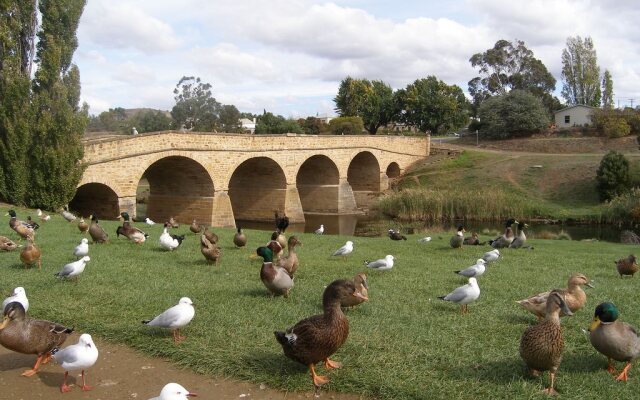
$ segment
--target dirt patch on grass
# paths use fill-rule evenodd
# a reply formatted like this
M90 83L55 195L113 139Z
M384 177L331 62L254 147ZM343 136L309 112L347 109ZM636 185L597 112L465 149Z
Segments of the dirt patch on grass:
M540 153L600 153L612 150L624 152L639 152L638 148L638 144L635 136L623 137L625 138L610 139L598 137L562 137L528 138L489 141L485 140L481 140L478 147L488 149L507 151L529 152ZM476 147L475 137L465 137L449 142L452 144L463 146L471 146Z

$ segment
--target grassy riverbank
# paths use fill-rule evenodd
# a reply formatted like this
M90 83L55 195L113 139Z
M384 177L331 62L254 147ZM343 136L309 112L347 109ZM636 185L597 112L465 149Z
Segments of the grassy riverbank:
M515 215L521 218L573 219L591 221L600 221L607 218L607 211L597 196L595 175L603 154L539 154L466 150L456 158L446 158L437 162L428 162L411 170L398 182L397 189L380 199L377 207L384 215L407 220L444 220L462 218L477 220L503 220L506 216ZM627 154L631 164L631 174L633 182L640 182L640 154Z
M311 382L305 368L285 358L272 332L292 325L302 318L321 312L321 295L325 286L335 279L351 277L364 269L361 261L393 254L398 259L392 271L369 271L370 301L347 313L351 326L349 339L333 358L344 363L344 369L328 372L332 380L328 388L383 399L440 399L537 398L548 378L527 378L518 351L520 335L536 319L517 306L513 301L553 287L564 286L570 273L581 272L593 279L596 289L588 291L588 305L572 317L563 319L566 348L557 379L557 388L564 398L632 398L640 382L640 369L632 368L629 383L615 382L605 370L607 360L592 348L584 331L589 325L596 305L605 300L618 304L622 319L640 327L640 310L636 305L637 279L619 279L612 261L634 251L634 247L611 243L534 240L535 250L504 250L503 257L478 280L483 294L470 308L470 315L461 316L456 306L436 299L465 282L451 271L471 265L488 247L472 247L456 250L448 247L450 232L437 236L427 244L417 243L418 235L410 235L407 241L393 242L386 238L361 238L299 234L304 244L299 251L301 266L290 298L270 298L259 278L260 261L248 259L256 247L267 242L268 232L248 231L249 247L238 251L231 244L233 229L215 229L222 239L223 258L218 268L205 264L196 239L185 224L175 231L188 234L183 246L171 254L160 249L157 241L162 228L158 225L146 229L152 238L140 247L115 236L116 221L102 221L113 241L105 245L90 245L91 262L77 283L58 280L52 275L73 259L72 250L82 237L75 226L56 216L39 230L36 242L42 249L43 269L22 269L18 252L0 254L4 269L1 290L6 293L16 286L25 286L31 303L31 316L54 320L115 342L124 343L151 355L166 357L177 364L202 373L246 379L289 391L308 390ZM181 296L189 296L196 304L196 316L184 333L188 338L176 347L169 334L140 325L140 321L151 317L176 303ZM328 257L347 240L355 241L355 253L345 261ZM15 237L5 222L0 229L0 235ZM18 216L26 219L27 211L18 208Z

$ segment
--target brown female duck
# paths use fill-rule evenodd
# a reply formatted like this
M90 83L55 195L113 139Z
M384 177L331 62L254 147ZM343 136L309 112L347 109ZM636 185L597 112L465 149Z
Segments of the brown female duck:
M580 286L583 285L593 288L585 275L578 273L570 276L566 289L556 289L556 291L561 294L569 309L573 312L579 311L585 304L587 299L586 294ZM551 291L547 291L516 302L530 312L537 316L538 320L542 319L545 316L547 299Z
M242 231L241 227L238 226L237 231L235 234L233 238L233 242L236 247L240 248L246 246L247 242L247 237Z
M22 248L20 255L20 259L24 266L26 268L36 263L38 264L38 269L41 269L41 252L39 248L34 244L34 239L32 235L28 235L26 238L28 243Z
M302 241L301 243L296 236L291 236L288 240L288 247L287 245L288 252L287 256L284 256L279 259L278 264L280 267L285 269L289 275L289 276L293 277L299 266L299 262L295 247L298 245L302 245Z
M356 296L349 296L345 298L341 301L341 307L354 307L362 303L368 299L368 285L366 275L363 273L357 273L354 278L353 281L355 289L359 294Z
M12 302L5 307L3 323L0 326L0 344L6 348L19 353L28 354L36 354L39 355L33 368L25 371L22 375L29 377L36 373L41 362L47 362L51 355L50 353L53 349L62 345L73 330L59 324L43 320L32 319L26 315L24 308L19 302Z
M549 294L546 306L546 317L539 323L526 329L521 338L520 345L520 355L525 362L529 370L533 375L537 375L541 371L549 371L551 380L549 388L543 389L545 393L552 395L557 393L554 387L555 375L558 368L561 362L564 343L560 321L560 313L561 311L570 316L573 315L559 292L554 291Z
M195 234L201 233L203 228L201 225L197 224L197 223L196 219L193 219L193 221L191 225L190 226L190 231L194 233Z
M262 282L269 291L275 295L283 295L284 297L288 297L290 291L294 284L293 280L289 275L285 269L273 264L273 252L267 247L259 247L256 251L257 255L263 258L263 263L260 272L260 277Z
M216 243L213 243L207 239L206 235L202 234L201 237L201 252L202 254L208 262L213 262L217 267L221 254L221 250Z
M84 219L84 218L81 217L77 225L80 232L84 234L88 231L89 227L89 224L86 223Z
M493 240L490 240L489 243L494 249L498 249L505 248L509 247L513 241L515 237L514 233L511 227L514 224L519 224L515 219L511 218L511 219L507 220L505 224L505 231L503 235L499 236Z
M19 247L17 244L8 238L4 236L0 236L0 251L12 251Z
M98 225L98 219L96 215L92 213L91 218L91 223L89 227L89 233L94 243L104 243L108 241L108 235L101 226Z
M207 239L207 240L213 244L217 244L219 242L219 238L218 235L213 232L212 233L209 229L209 227L205 227L203 234Z
M639 267L637 263L635 255L629 255L628 257L622 258L615 262L617 270L621 278L625 275L631 275L632 278L639 269Z
M327 286L323 294L323 304L324 314L316 315L302 320L292 327L283 332L279 331L274 332L276 339L282 346L284 353L287 357L308 367L310 371L313 383L316 388L328 382L329 377L316 375L315 364L322 361L327 369L341 368L341 363L328 359L346 342L349 332L349 323L341 308L341 304L347 297L360 296L352 281L342 280L336 280Z

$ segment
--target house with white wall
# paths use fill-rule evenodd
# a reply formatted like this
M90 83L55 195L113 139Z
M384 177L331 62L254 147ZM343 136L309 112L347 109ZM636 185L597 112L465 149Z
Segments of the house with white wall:
M591 116L596 108L585 105L575 105L564 108L555 112L554 115L555 124L557 128L568 128L577 126L592 125Z
M242 128L245 132L249 130L249 133L254 134L255 133L256 123L256 119L255 116L252 120L247 118L241 118L240 121Z

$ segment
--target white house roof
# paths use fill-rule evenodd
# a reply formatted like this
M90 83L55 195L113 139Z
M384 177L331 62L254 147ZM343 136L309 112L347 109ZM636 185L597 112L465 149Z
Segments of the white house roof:
M575 108L581 107L591 109L597 109L596 107L585 105L572 105L574 106L569 106L559 110L555 111L554 114L556 114L570 109Z

